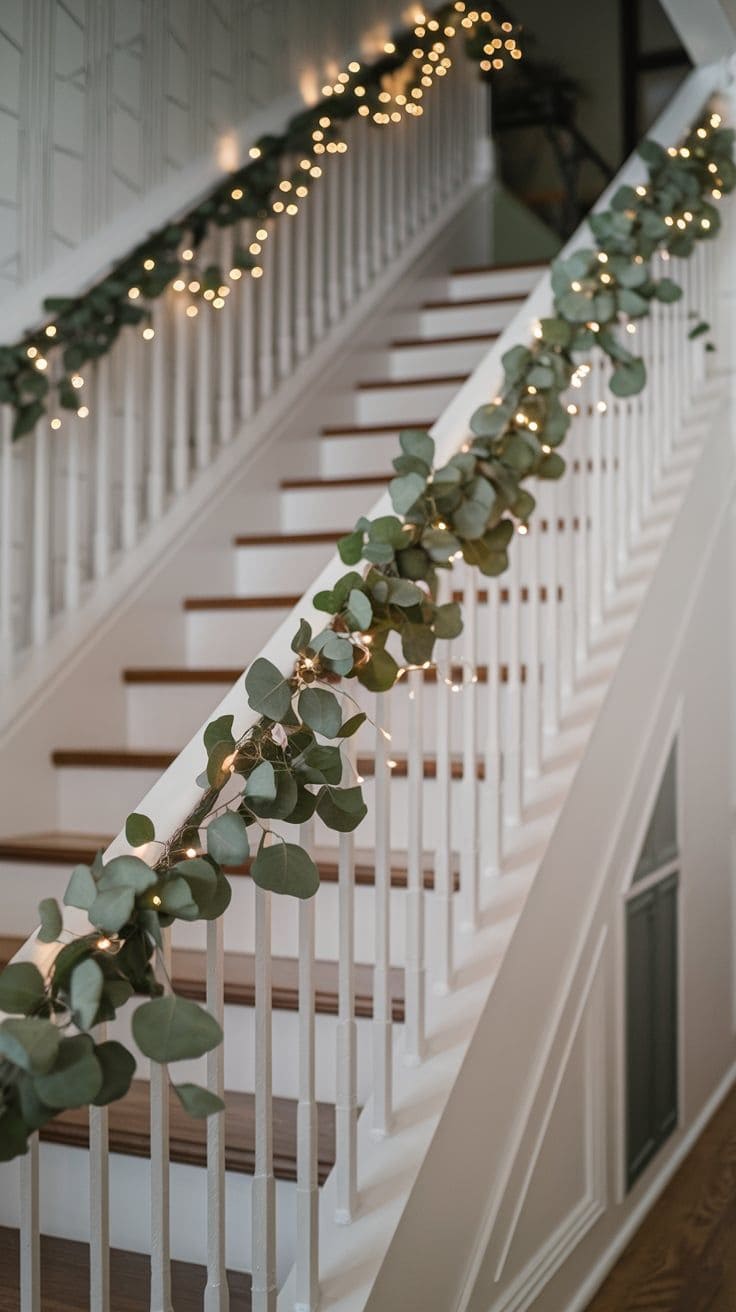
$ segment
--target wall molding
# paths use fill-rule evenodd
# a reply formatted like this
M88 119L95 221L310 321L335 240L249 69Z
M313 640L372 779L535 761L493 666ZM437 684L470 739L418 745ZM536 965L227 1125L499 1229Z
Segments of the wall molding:
M582 1130L585 1174L584 1193L566 1216L562 1219L492 1307L491 1312L524 1312L605 1211L607 1206L606 1135L605 1020L603 980L607 934L605 928L600 936L566 1042L553 1092L548 1101L509 1231L505 1240L496 1275L497 1280L501 1278L533 1178L534 1172L577 1038L582 1032L584 1047L583 1092L586 1118Z

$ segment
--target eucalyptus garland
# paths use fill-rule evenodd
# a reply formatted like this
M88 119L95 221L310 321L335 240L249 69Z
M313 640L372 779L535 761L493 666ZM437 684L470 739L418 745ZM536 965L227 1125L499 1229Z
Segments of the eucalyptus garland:
M172 838L161 842L149 817L134 812L126 821L127 841L149 859L131 853L73 870L63 902L86 912L91 932L70 939L55 899L41 902L39 940L60 946L46 976L28 961L8 965L0 979L0 1127L0 1161L25 1153L29 1136L65 1108L107 1104L126 1095L135 1070L135 1056L116 1041L97 1042L93 1031L135 997L142 998L132 1016L132 1036L145 1057L164 1064L200 1056L222 1042L221 1029L204 1007L165 991L160 981L162 933L176 921L210 920L224 915L232 892L224 870L248 863L254 883L275 893L308 898L319 888L319 871L307 850L273 832L272 823L304 824L315 814L334 832L352 832L367 814L361 790L340 749L367 719L346 688L352 678L374 693L388 691L407 668L431 663L436 640L456 637L463 627L457 603L438 604L438 578L459 557L490 578L505 571L513 533L525 530L536 502L524 484L531 478L559 478L566 468L558 449L572 419L562 396L587 368L581 358L598 345L612 360L611 389L618 397L636 394L646 383L644 363L625 347L618 330L648 313L652 301L673 302L682 295L674 279L653 275L651 260L656 251L685 259L699 241L713 239L721 226L715 201L734 188L733 134L714 112L676 149L645 141L639 150L650 171L647 185L619 188L609 209L588 220L597 244L553 264L554 316L540 320L532 344L515 346L503 356L505 382L500 396L471 415L469 441L445 465L436 469L434 440L425 430L403 430L390 491L395 514L361 520L338 546L348 572L314 598L314 607L329 617L318 633L303 619L292 641L295 664L289 676L259 657L244 677L249 705L261 718L236 740L230 715L213 720L203 732L208 767L199 780L201 799ZM173 1085L183 1105L196 1117L222 1110L222 1102L206 1089L187 1083ZM690 337L708 329L698 322Z
M144 338L152 338L151 307L170 287L188 298L187 314L223 310L233 285L244 276L261 277L264 243L269 239L265 222L275 216L293 216L323 170L326 156L345 152L344 125L358 115L380 128L423 113L422 98L448 73L452 42L462 38L468 57L485 67L501 68L507 59L522 57L511 21L454 0L393 35L379 60L365 66L353 60L335 82L324 87L321 101L293 116L283 133L264 135L249 149L250 161L232 173L186 214L152 234L90 289L78 297L49 297L43 306L53 318L14 345L0 346L0 402L14 407L13 439L29 433L47 412L54 430L61 428L60 411L75 411L85 418L89 414L82 368L108 353L124 327L140 325ZM206 239L215 230L236 227L245 219L259 223L248 246L236 246L227 268L206 258Z

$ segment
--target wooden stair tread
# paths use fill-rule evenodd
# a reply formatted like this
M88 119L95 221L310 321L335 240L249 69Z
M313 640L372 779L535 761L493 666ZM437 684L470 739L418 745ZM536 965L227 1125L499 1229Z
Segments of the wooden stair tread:
M318 488L333 489L342 487L367 486L378 484L383 484L393 477L392 473L352 476L344 476L333 478L326 478L313 476L301 478L282 480L280 485L283 490L296 490L312 488ZM408 425L400 425L401 429Z
M381 435L389 433L396 433L405 428L417 428L428 430L436 423L436 419L429 420L416 420L409 422L404 421L385 424L366 424L362 425L348 424L323 426L320 430L320 435L324 437L343 437Z
M224 684L231 685L242 676L243 670L239 668L203 668L199 669L182 667L130 667L123 670L123 681L127 684Z
M395 778L403 778L408 777L408 756L395 754L390 758L394 763L390 771ZM369 777L373 775L375 770L375 757L366 754L357 757L357 769L362 776ZM437 757L425 755L423 762L423 778L426 780L437 779ZM461 757L453 755L450 759L450 777L454 780L460 780L464 778L464 764ZM483 759L479 758L477 762L476 775L478 780L485 780L485 765Z
M128 1156L149 1158L150 1154L150 1122L149 1083L135 1079L126 1098L109 1106L110 1151ZM255 1101L252 1093L230 1091L225 1093L226 1169L237 1173L253 1174L255 1162ZM189 1116L171 1089L170 1096L170 1149L172 1162L202 1167L206 1165L206 1122ZM296 1177L296 1130L297 1100L274 1096L272 1101L274 1172L277 1178L294 1181ZM88 1109L82 1108L63 1112L40 1130L41 1141L86 1148L89 1141ZM318 1180L323 1184L334 1162L335 1117L333 1104L318 1103Z
M226 952L224 956L224 1000L228 1005L253 1006L255 1002L255 958L253 954ZM204 1003L206 994L206 953L196 949L174 948L172 978L175 992L181 996ZM297 1011L299 998L298 977L298 962L297 958L273 956L271 960L273 1007L279 1010ZM330 960L318 960L314 962L315 985L315 1009L319 1014L338 1015L338 963ZM371 1018L373 1014L373 966L368 963L355 963L354 1005L356 1018ZM393 1020L402 1021L404 1017L404 973L401 967L392 967L390 974ZM25 940L15 936L0 936L0 969L17 953Z
M90 864L98 850L105 850L111 841L111 836L87 835L79 833L64 833L59 831L26 835L13 835L0 838L0 861L14 861L20 863L61 865ZM366 856L357 855L354 869L355 885L369 886L374 884L374 865ZM337 857L316 855L315 859L322 882L336 883L339 877ZM394 862L391 871L391 886L404 889L408 880L405 865ZM248 876L251 863L247 862L241 867L227 867L228 875ZM434 886L434 875L431 868L426 868L424 876L424 887L430 891Z
M509 293L496 296L462 299L455 299L428 301L421 306L423 310L489 306L507 303L518 303L527 299L528 292L521 293Z
M245 535L237 535L233 540L235 546L256 546L279 545L289 546L329 543L335 542L341 537L350 532L350 529L340 530L316 530L292 533L286 532L269 532Z
M462 266L451 271L451 277L478 274L520 271L547 268L550 262L545 260L530 260L524 262L504 264L495 264L476 266Z
M499 332L478 332L461 335L436 337L401 338L392 340L390 344L391 348L413 348L425 346L435 346L461 344L467 344L473 342L489 342L494 341L500 336Z
M284 595L242 596L189 597L184 599L183 606L186 611L220 609L239 610L274 609L291 608L299 603L302 599L302 593Z
M460 385L465 382L469 374L462 375L440 376L400 379L364 381L357 384L357 390L391 389L401 387L411 387L431 385Z
M42 1275L41 1312L78 1312L89 1306L89 1246L81 1242L58 1237L41 1236L41 1269ZM150 1303L150 1260L147 1255L112 1248L110 1257L111 1312L142 1312ZM0 1312L17 1312L20 1305L19 1262L19 1231L0 1226ZM204 1266L174 1260L171 1265L172 1285L172 1306L179 1312L201 1312L207 1273ZM230 1312L251 1312L251 1276L229 1271Z

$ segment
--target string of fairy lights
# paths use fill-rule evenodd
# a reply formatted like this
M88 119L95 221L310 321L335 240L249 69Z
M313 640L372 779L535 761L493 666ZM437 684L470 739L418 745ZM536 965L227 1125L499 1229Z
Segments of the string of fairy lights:
M452 68L454 48L461 38L488 32L479 66L482 73L502 68L507 59L517 61L523 56L510 20L496 21L490 10L473 8L463 0L456 0L436 12L441 16L415 12L410 30L383 44L383 57L399 57L411 39L406 59L380 73L380 91L367 84L371 66L352 59L333 81L323 84L318 117L310 133L308 147L298 152L292 171L283 169L266 204L259 210L249 237L235 252L230 268L204 263L208 246L206 231L162 257L153 249L141 249L138 267L122 296L132 311L122 311L137 327L141 340L150 344L156 337L151 301L162 292L149 293L148 287L163 277L166 285L184 305L183 314L195 321L203 310L223 311L234 288L243 278L260 279L264 273L264 256L273 219L296 217L312 186L322 178L327 157L344 155L349 147L341 132L346 117L339 102L352 97L357 115L381 129L423 116L426 99ZM62 327L52 320L22 342L20 390L22 403L9 394L10 384L4 386L0 359L0 398L27 409L48 410L51 430L59 431L65 409L86 420L91 414L92 401L83 362L68 370ZM234 208L247 203L247 186L239 180L229 190L226 201ZM249 163L260 161L264 152L257 143L248 150ZM45 380L35 387L32 369ZM35 424L16 424L26 432ZM92 359L105 351L94 350ZM129 260L124 269L129 278Z

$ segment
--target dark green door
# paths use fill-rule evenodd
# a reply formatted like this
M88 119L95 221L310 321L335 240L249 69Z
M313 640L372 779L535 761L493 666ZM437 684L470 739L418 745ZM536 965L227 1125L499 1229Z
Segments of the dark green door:
M631 1187L677 1123L677 873L672 873L629 900L626 906L626 1040L627 1080L627 1187Z

